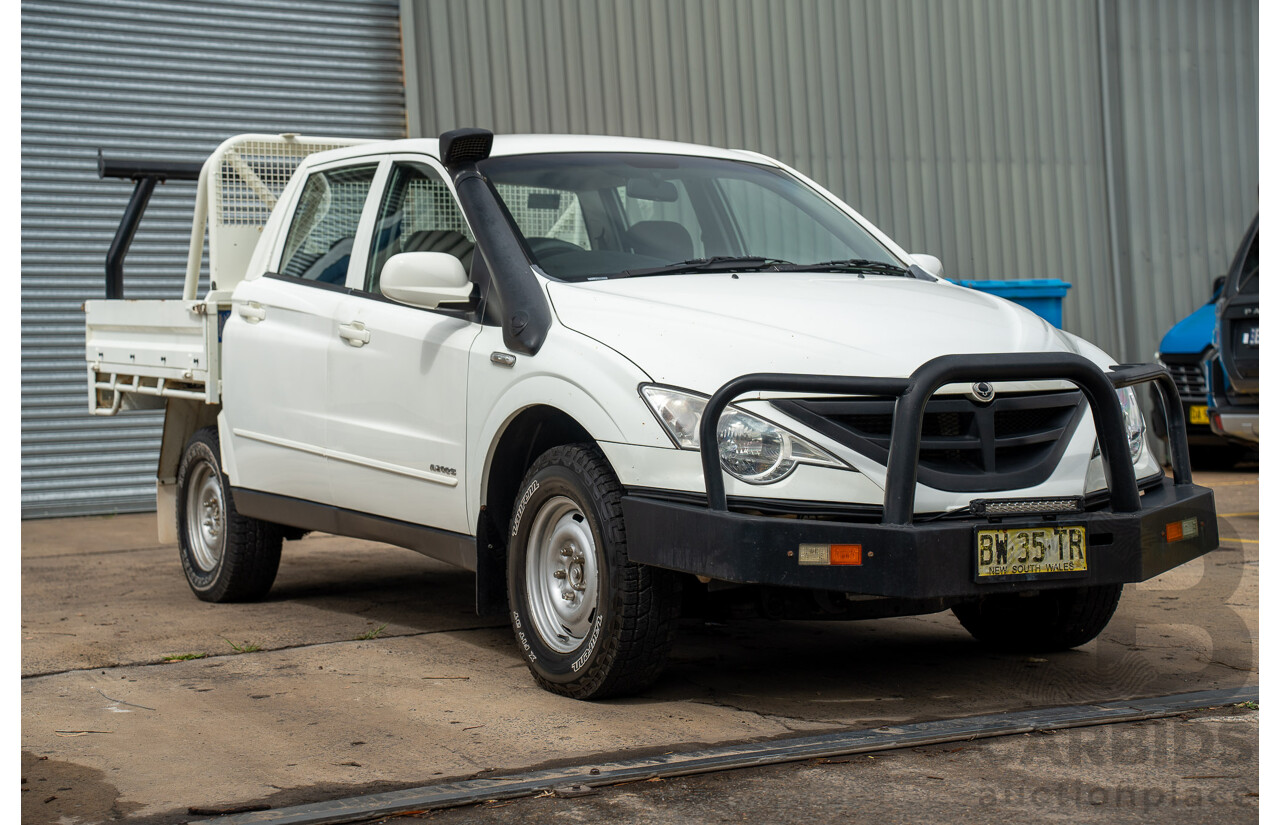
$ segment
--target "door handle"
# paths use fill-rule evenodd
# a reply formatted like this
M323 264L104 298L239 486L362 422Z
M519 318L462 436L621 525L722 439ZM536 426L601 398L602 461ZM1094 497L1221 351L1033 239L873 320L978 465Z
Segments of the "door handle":
M349 324L340 324L338 328L339 330L339 335L353 347L361 347L370 341L371 335L363 323L358 321L355 321Z
M256 302L248 302L238 307L238 313L250 323L257 323L265 319L266 314L264 308Z

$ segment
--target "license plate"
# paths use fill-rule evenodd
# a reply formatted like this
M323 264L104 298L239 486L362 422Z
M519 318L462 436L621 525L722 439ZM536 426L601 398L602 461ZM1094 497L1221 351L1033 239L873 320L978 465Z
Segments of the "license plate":
M1189 408L1189 423L1206 425L1210 424L1207 405L1191 405Z
M1085 528L1081 526L1052 525L1048 526L982 529L976 530L977 576L979 580L1009 577L1023 577L1045 574L1078 573L1087 571Z

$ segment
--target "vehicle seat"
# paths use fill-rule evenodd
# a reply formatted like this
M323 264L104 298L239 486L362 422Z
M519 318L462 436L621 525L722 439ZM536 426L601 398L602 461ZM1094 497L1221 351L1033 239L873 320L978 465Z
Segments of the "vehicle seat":
M327 252L312 263L302 277L324 283L336 284L343 283L346 279L355 238L345 237L335 241Z
M694 248L691 236L682 224L672 221L642 221L633 225L625 232L624 243L635 253L673 262L689 260L694 257Z

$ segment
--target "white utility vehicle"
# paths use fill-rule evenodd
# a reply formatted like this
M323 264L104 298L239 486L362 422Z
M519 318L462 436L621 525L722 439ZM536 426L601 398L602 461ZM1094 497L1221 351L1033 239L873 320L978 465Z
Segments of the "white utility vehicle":
M398 544L475 571L478 611L506 611L534 678L547 689L582 699L639 691L660 674L683 601L728 592L776 617L851 619L952 610L977 639L1011 650L1059 650L1092 640L1110 620L1125 582L1143 581L1218 546L1213 493L1191 483L1179 396L1167 372L1155 366L1126 366L1014 304L943 281L937 258L909 254L852 209L795 170L756 153L658 141L580 136L502 136L470 128L431 138L380 143L251 134L227 140L201 168L100 160L100 172L139 183L108 260L108 296L86 303L90 406L95 415L142 407L167 410L156 481L160 531L176 540L191 589L204 601L262 598L275 579L283 541L313 529ZM155 182L180 176L200 180L185 291L182 300L122 301L121 261ZM1154 381L1163 400L1174 454L1170 479L1147 447L1144 421L1131 386ZM207 218L210 289L197 296Z

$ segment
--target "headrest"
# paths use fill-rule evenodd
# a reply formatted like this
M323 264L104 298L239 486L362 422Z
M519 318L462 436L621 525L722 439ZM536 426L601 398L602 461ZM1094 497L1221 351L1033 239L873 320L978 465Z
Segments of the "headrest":
M634 252L672 262L678 262L691 259L695 256L693 243L689 233L682 224L672 221L643 221L635 224L627 230L625 240Z

